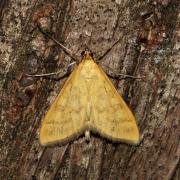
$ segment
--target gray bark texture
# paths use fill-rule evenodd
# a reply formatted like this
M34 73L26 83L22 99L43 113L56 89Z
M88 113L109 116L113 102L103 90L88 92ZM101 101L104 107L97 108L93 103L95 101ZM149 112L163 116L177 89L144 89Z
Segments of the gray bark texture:
M0 132L0 179L35 180L50 180L54 179L67 180L160 180L179 180L179 168L180 146L179 137L180 127L179 123L180 111L180 82L179 78L180 64L180 15L179 0L101 0L20 0L0 0L0 67L1 109ZM113 143L95 134L91 134L91 141L87 144L83 135L68 144L48 147L42 147L39 143L39 128L42 120L49 107L61 89L67 77L63 77L59 81L48 78L27 77L26 74L38 74L62 70L62 72L67 70L68 66L73 60L68 56L51 40L39 31L38 26L50 34L78 55L88 47L94 54L94 60L99 58L105 53L99 64L108 74L112 73L109 68L115 72L145 77L139 80L129 79L111 79L118 90L135 115L141 135L141 141L139 145L135 146L119 143ZM112 46L118 40L117 44Z

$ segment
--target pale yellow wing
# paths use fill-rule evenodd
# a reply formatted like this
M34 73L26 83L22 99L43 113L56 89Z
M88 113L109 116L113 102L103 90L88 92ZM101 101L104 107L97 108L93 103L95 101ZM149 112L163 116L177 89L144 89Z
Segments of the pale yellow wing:
M80 135L85 127L85 122L86 118L85 111L85 107L87 103L87 94L88 94L85 82L84 83L83 78L81 75L81 70L83 66L83 61L72 73L66 82L63 88L60 93L57 97L55 101L51 106L46 115L42 123L40 130L40 143L43 145L53 144L57 142L63 143L68 141L76 136Z
M52 144L58 142L62 143L68 141L76 136L80 135L82 133L86 130L90 130L101 133L101 135L111 139L114 141L122 141L132 143L138 143L139 139L139 132L134 117L129 109L112 84L106 75L98 65L93 61L91 57L87 54L84 58L80 65L72 73L58 96L55 101L50 108L46 115L41 127L40 132L40 144L45 145Z
M103 71L98 65L94 63L94 76L96 76L96 78L92 79L92 80L89 85L93 83L93 88L89 88L91 89L90 93L91 97L90 103L91 101L91 107L90 118L92 129L92 131L98 132L99 134L108 138L114 141L121 141L133 144L137 144L139 141L139 133L137 125L134 117L130 110L113 85L107 76Z

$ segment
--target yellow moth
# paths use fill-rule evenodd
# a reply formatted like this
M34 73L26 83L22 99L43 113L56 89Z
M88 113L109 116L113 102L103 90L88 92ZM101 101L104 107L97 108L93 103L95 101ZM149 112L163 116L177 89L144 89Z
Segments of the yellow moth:
M132 113L107 76L101 68L94 61L88 52L86 52L81 62L71 74L55 101L51 106L46 115L42 123L40 130L40 143L43 145L47 145L57 143L64 143L68 142L74 138L84 133L87 137L90 132L97 133L104 137L116 142L124 142L132 144L137 144L139 141L139 131L134 117Z

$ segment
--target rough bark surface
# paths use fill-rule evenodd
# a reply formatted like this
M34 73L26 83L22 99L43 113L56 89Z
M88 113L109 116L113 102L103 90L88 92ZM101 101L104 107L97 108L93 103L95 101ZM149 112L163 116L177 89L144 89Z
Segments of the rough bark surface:
M108 0L45 0L34 1L24 0L19 1L15 0L0 0L0 38L1 106L0 137L0 179L14 179L23 180L36 179L40 180L63 179L101 179L110 180L123 179L138 180L179 179L179 167L178 167L180 152L179 137L180 127L179 123L180 109L179 71L180 67L180 23L179 0L152 0L148 1ZM140 144L136 146L127 145L122 143L116 144L93 134L88 145L82 136L68 144L62 146L42 147L39 143L38 139L40 123L46 111L64 84L66 77L59 81L43 78L26 77L25 73L32 73L37 74L56 71L60 69L66 70L72 60L54 43L39 31L38 25L51 34L74 52L80 55L87 46L94 53L95 60L109 50L101 60L100 64L108 74L108 66L116 72L139 76L146 76L141 80L126 79L124 80L112 79L119 92L135 114L142 137ZM119 38L117 45L112 46Z

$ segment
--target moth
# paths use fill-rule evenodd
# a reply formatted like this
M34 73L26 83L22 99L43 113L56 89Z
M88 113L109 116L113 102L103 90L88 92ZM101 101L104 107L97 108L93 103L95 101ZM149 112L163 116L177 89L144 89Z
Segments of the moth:
M44 120L42 122L40 130L40 141L41 145L48 145L58 143L66 143L78 137L84 133L88 139L90 132L97 133L103 137L104 137L115 142L123 142L133 144L138 144L139 140L139 131L136 122L135 118L130 110L122 98L119 94L110 80L100 66L97 65L93 59L88 51L86 51L83 58L81 62L74 70L66 81L64 86L61 90L59 94L45 116Z

